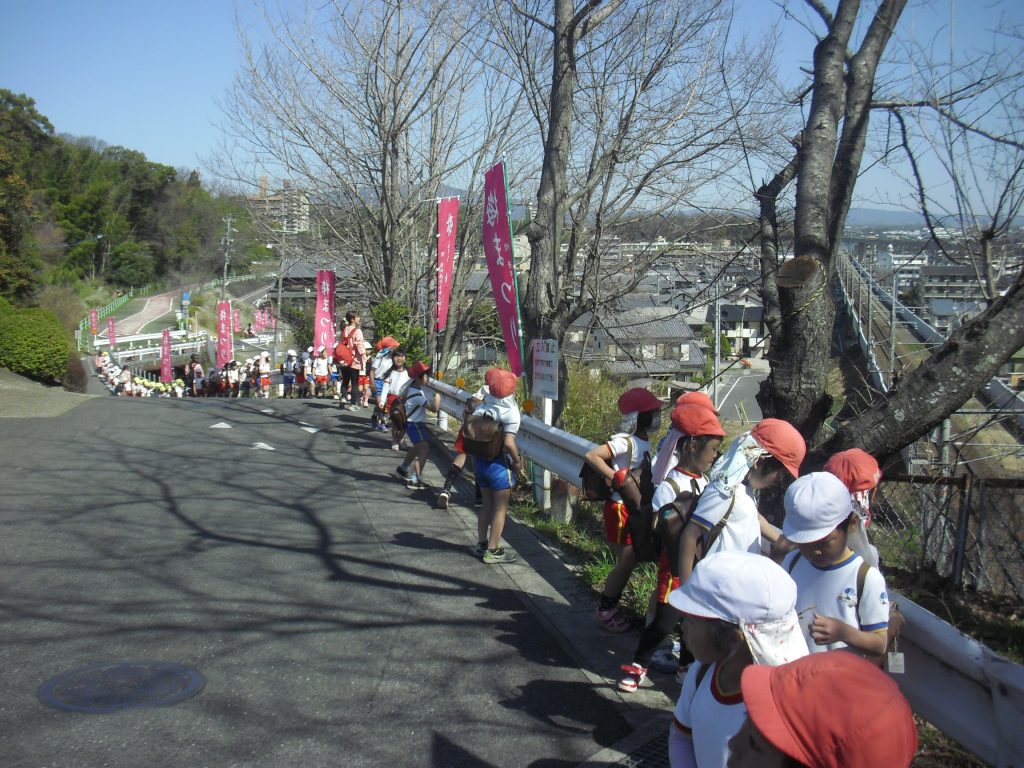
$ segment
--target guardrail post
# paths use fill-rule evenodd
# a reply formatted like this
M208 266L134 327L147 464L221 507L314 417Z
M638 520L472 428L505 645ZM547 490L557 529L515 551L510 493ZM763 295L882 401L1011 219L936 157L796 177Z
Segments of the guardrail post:
M963 584L963 572L969 524L968 526L973 483L971 475L967 475L966 480L961 489L960 500L952 577L953 585L957 588L961 588Z

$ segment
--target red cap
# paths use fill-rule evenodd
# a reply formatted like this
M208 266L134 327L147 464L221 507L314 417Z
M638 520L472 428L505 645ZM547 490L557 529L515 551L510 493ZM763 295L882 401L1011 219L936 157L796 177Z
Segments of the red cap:
M882 765L903 768L910 765L918 745L917 733L910 708L895 682L873 664L850 652L814 653L781 666L751 665L744 669L741 680L743 700L753 723L768 742L803 765L818 768L874 768Z
M725 433L716 415L705 407L694 404L683 404L675 407L671 413L671 421L674 428L685 435L694 437L707 436L724 437Z
M633 413L641 413L659 410L664 405L661 400L645 388L637 387L628 390L621 395L618 401L618 408L622 414Z
M430 365L424 362L416 362L410 367L408 372L411 379L415 379L431 370Z
M377 351L380 351L385 348L394 348L400 346L400 343L394 338L390 336L387 336L377 342L376 347Z
M799 468L806 455L806 444L801 434L788 422L774 418L765 418L750 432L757 442L774 457L781 462L794 478L799 477Z
M824 465L824 470L831 473L840 479L846 486L850 493L855 493L872 489L877 486L883 475L876 459L865 451L857 447L833 454Z
M717 417L718 413L712 400L707 394L697 391L690 391L682 394L676 399L675 403L677 406L682 405L694 405L706 408L713 412Z
M515 393L518 382L518 378L511 371L504 369L495 367L488 370L485 376L485 382L491 395L497 398L503 398Z

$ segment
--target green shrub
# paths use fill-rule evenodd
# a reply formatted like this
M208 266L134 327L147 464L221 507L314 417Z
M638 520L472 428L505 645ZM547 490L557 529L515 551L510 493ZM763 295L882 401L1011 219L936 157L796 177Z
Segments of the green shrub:
M51 383L61 380L66 373L68 358L68 345L64 331L58 318L51 312L37 308L31 308L4 312L0 321L0 363L12 371L40 381Z

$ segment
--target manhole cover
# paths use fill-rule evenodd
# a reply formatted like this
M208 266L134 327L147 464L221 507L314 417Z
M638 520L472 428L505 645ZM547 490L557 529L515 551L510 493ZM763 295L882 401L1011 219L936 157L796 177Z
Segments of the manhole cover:
M204 686L205 680L198 672L182 665L165 662L111 662L98 664L62 673L41 686L37 694L40 702L64 710L85 713L106 713L173 705L198 693Z

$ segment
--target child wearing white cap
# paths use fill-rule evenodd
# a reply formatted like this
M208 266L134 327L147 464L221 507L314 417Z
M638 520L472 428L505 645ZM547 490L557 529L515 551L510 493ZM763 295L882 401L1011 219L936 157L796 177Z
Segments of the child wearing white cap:
M671 593L669 603L683 614L683 633L686 646L696 659L687 672L670 727L669 756L672 768L725 766L729 756L728 740L740 729L747 717L739 683L744 669L753 664L777 666L807 655L808 650L800 630L795 608L797 587L784 570L767 558L749 552L721 552L701 560L686 583Z
M797 609L808 646L811 653L849 647L877 660L885 653L889 613L889 603L884 576L851 547L854 542L849 535L853 515L849 490L843 482L830 472L814 472L795 481L786 492L783 534L798 547L784 559L782 565L796 582L798 591Z

